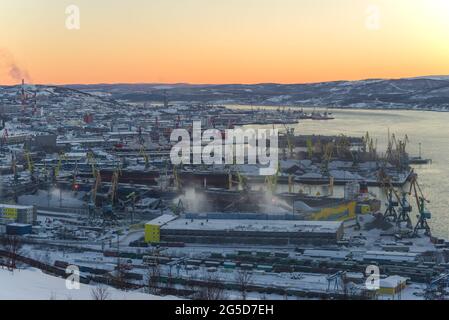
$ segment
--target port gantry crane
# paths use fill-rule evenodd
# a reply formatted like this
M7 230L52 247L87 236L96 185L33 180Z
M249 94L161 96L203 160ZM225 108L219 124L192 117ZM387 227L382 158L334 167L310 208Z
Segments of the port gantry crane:
M55 182L56 180L59 176L60 171L62 166L62 162L63 160L67 160L67 158L63 152L59 154L58 159L57 165L55 166L54 170L54 174L53 178Z
M149 161L150 159L145 147L143 143L142 143L140 148L139 155L143 157L145 165L145 169L148 169L149 167Z
M429 226L427 220L431 219L431 213L426 207L426 203L430 203L430 201L426 199L418 182L416 173L412 172L410 176L410 187L408 192L403 191L401 197L392 185L390 180L388 177L384 177L383 184L387 186L388 198L387 207L384 215L384 219L395 223L400 227L402 222L406 222L409 229L413 229L413 236L417 236L420 229L421 230L425 230L425 236L431 236L431 231ZM407 196L413 196L415 197L416 202L419 213L417 216L418 220L414 228L413 228L410 216L413 207L411 206ZM399 210L395 209L400 206ZM395 200L393 197L394 194Z
M293 158L294 156L294 142L292 141L292 137L294 137L294 128L290 128L284 124L284 126L286 130L286 136L287 144L290 156L290 158ZM285 152L285 149L284 150Z
M308 158L311 160L313 159L314 148L313 144L312 139L311 137L308 137L306 141L307 149Z
M428 284L424 295L426 300L442 300L447 298L447 293L448 295L447 289L449 286L449 275L448 273L444 273L431 280Z
M278 181L280 173L280 164L278 161L278 165L275 174L270 176L267 176L265 180L266 183L269 191L273 194L276 192L278 184ZM291 189L290 185L289 184L289 189Z
M182 189L182 185L181 180L178 173L178 168L175 164L173 167L173 172L174 186L177 191L180 191Z
M324 147L321 164L321 171L324 176L328 176L329 174L329 164L332 158L334 150L334 144L332 143L327 143Z
M91 191L91 201L89 204L89 212L91 212L95 215L97 208L97 195L98 191L101 186L101 175L99 170L97 169L96 168L94 175L95 180L94 181L93 187Z
M425 236L431 236L431 231L427 221L429 219L431 219L431 213L426 207L426 203L430 203L430 201L426 199L418 182L417 177L417 173L416 175L413 171L411 176L410 191L411 194L413 190L416 201L419 213L417 216L418 220L414 228L414 236L418 235L419 230L425 230Z
M386 208L384 215L384 219L391 222L395 222L399 228L402 222L406 222L408 228L412 228L410 216L412 209L407 199L407 195L410 195L410 192L402 192L402 198L392 184L389 176L381 177L381 184L387 195L387 199Z
M91 150L90 149L87 153L87 157L88 163L89 164L91 165L92 173L93 178L96 178L97 170L96 168L97 166L95 158L95 155L93 151Z

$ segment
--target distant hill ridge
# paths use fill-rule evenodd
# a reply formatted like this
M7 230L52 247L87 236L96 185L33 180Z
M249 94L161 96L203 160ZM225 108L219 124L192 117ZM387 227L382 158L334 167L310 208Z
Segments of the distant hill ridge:
M165 94L172 101L224 104L272 105L324 107L363 108L394 109L408 109L449 111L449 76L442 75L397 79L371 79L356 81L339 81L298 84L280 84L272 83L250 84L190 84L186 83L168 84L161 83L117 84L79 84L60 86L65 88L78 90L71 93L78 95L82 92L105 99L124 100L131 102L163 102ZM0 87L0 93L7 88L11 91L11 87ZM41 91L46 86L37 86Z

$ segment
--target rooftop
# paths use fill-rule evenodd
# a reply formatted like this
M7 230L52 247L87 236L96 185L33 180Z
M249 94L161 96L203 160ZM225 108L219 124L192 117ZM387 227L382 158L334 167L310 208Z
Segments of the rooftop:
M202 219L177 219L166 224L162 229L170 229L199 230L220 231L224 230L233 231L244 231L267 232L311 232L334 233L341 227L342 222L326 221L297 221L275 220L243 220L237 219L233 220L229 219L212 219L208 220Z

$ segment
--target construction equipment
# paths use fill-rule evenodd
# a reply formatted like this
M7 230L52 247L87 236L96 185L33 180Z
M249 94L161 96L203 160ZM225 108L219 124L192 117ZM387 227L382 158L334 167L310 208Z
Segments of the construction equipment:
M148 169L149 167L149 156L147 152L146 151L144 144L141 144L141 149L140 147L139 155L143 157L144 158L145 168Z
M393 191L391 188L388 192L386 207L386 210L384 214L384 219L390 221L396 222L398 217L398 213L397 213L396 209L399 205L398 201L396 201L393 197Z
M178 189L178 192L181 188L181 180L178 174L177 166L173 166L173 173L174 185L177 191Z
M114 170L111 181L111 186L109 191L110 201L111 205L113 206L116 200L117 196L118 187L119 179L121 175L121 171L119 167L115 170Z
M54 179L56 180L58 178L60 171L60 170L62 166L62 162L63 160L67 160L67 158L64 153L60 153L59 156L58 162L54 170Z
M4 128L2 136L1 143L2 146L7 144L9 135L8 130L9 129Z
M312 159L313 157L313 143L311 137L308 137L306 142L307 146L307 151L309 159Z
M331 159L333 155L334 146L333 143L329 143L325 145L322 157L321 164L321 170L322 174L326 176L329 175L329 164Z
M95 175L95 180L91 193L91 200L92 204L96 207L96 203L97 193L99 188L101 184L101 175L99 170L96 170Z
M417 215L418 220L415 226L414 231L414 237L418 235L419 230L425 230L425 235L431 237L431 231L427 221L429 219L431 219L431 212L426 208L425 204L430 202L424 195L421 188L418 183L417 179L417 175L413 173L412 176L410 190L410 194L413 190L419 212L419 215Z
M400 227L402 222L407 222L407 228L412 228L410 214L412 212L412 208L409 203L407 196L411 194L410 192L402 192L402 198L393 186L391 182L391 178L381 169L378 176L381 184L387 195L386 210L384 214L384 219L391 222L396 222L397 226Z
M341 291L345 292L346 272L347 271L339 271L335 273L330 275L326 278L328 283L327 290L327 292L333 292L337 293Z
M431 213L425 206L426 201L428 204L428 201L422 197L419 197L419 215L417 216L418 220L417 224L415 226L414 231L414 235L417 236L419 230L425 230L425 235L427 236L431 236L431 231L429 226L427 222L428 219L431 219Z
M87 153L87 158L88 162L91 166L92 170L92 175L95 179L96 171L97 173L96 167L96 163L95 156L92 150Z
M237 171L237 175L238 181L237 180L239 190L247 190L248 188L247 182L247 178L242 175L239 171Z
M31 173L29 174L34 175L34 166L32 158L30 153L29 150L26 150L25 153L25 157L27 164L27 170Z
M445 273L433 279L429 282L425 291L425 296L426 300L442 300L447 299L447 293L448 295L447 289L449 286L449 274Z
M293 193L294 186L294 182L293 177L291 174L289 174L288 179L288 187L289 193Z
M411 223L410 213L412 212L412 208L407 198L407 196L411 194L410 193L404 192L402 192L402 197L400 201L400 208L398 217L396 221L398 225L402 222L406 222L408 228L412 228Z
M280 163L278 163L278 166L275 174L271 176L267 176L265 180L266 183L268 188L271 192L273 194L275 193L277 188L279 175L280 173Z
M132 193L128 194L126 198L129 200L127 201L131 201L132 209L131 221L134 222L135 209L135 205L137 196L136 192L130 192Z
M294 154L294 145L292 141L292 137L294 137L294 128L288 128L285 124L284 126L286 130L286 136L289 153L290 153L290 157L292 158Z

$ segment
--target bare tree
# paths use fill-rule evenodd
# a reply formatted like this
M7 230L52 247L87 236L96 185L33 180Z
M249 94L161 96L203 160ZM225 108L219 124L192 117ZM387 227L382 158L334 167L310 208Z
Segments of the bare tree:
M168 289L172 289L174 284L174 278L172 272L172 268L170 267L168 272L167 275L166 288Z
M242 300L246 300L247 296L248 286L250 285L252 278L252 273L247 270L241 269L239 270L238 270L235 276L235 281L236 281L240 291L241 292Z
M107 287L103 285L99 285L91 289L91 296L93 300L101 300L101 301L109 299L110 295L109 291Z
M0 246L6 253L6 265L8 269L12 271L16 269L17 256L20 254L22 248L22 244L20 239L18 236L12 235L14 236L5 236L1 238L0 239Z
M150 265L148 269L146 279L149 294L158 294L159 292L159 288L158 286L160 282L161 278L161 272L160 265L158 264L153 264L155 265Z
M226 300L228 297L225 291L225 286L216 275L211 274L207 274L201 281L197 282L198 284L192 286L191 290L195 293L192 298L195 300L208 300L212 301L219 300Z
M126 266L125 264L120 261L120 259L118 259L115 272L114 271L113 279L117 288L122 290L127 289L126 276L127 271Z

